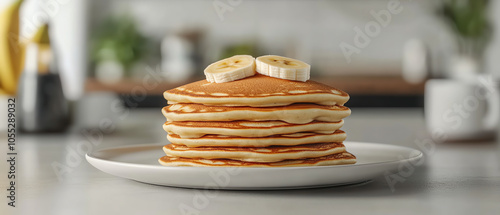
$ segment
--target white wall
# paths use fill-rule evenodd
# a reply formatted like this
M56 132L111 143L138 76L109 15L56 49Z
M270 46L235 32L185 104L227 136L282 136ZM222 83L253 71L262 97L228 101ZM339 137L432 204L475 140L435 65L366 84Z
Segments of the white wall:
M437 25L430 15L433 13L425 2L401 0L402 13L393 14L387 27L383 27L378 35L372 38L368 46L361 49L359 54L353 54L351 63L347 62L339 46L343 42L352 44L356 34L353 28L357 26L363 28L371 21L376 21L369 11L387 10L388 0L360 1L334 1L328 0L298 1L286 1L280 0L260 1L244 0L240 5L234 6L233 10L224 14L224 20L221 21L213 5L214 1L200 0L169 0L165 1L149 0L142 1L126 0L110 0L106 2L94 0L93 9L109 8L113 14L129 13L137 17L141 24L140 29L150 36L159 39L168 32L178 28L183 25L193 25L204 26L209 30L206 43L213 59L207 59L208 63L216 59L219 45L231 42L245 40L256 40L265 53L284 54L291 54L312 64L314 70L328 74L345 75L363 74L380 75L399 75L401 61L402 46L408 39L416 37L429 41L431 47L441 43L443 27ZM227 0L218 0L223 3Z
M312 64L314 72L327 74L344 75L369 74L374 75L399 75L402 45L411 38L422 38L436 54L433 63L440 63L439 55L445 55L449 50L452 42L444 27L432 17L433 9L431 1L416 1L400 0L404 11L393 16L388 26L383 28L359 54L352 55L352 62L348 64L339 46L343 42L352 44L355 37L354 26L362 28L368 23L375 20L370 13L371 10L378 11L387 9L387 0L357 1L330 1L326 0L298 1L270 0L266 1L244 0L240 5L234 6L232 11L225 13L223 22L219 18L211 0L94 0L90 3L84 0L26 0L22 15L22 23L25 27L29 20L42 20L36 11L40 11L55 20L56 42L60 48L60 60L62 60L66 90L70 98L76 98L82 93L84 77L87 71L87 52L88 46L86 24L88 18L93 28L105 17L109 14L131 13L141 22L140 29L149 36L159 41L166 33L187 25L201 26L208 30L205 43L207 55L206 63L215 60L222 45L244 40L258 41L261 49L266 53L293 55ZM495 23L495 35L488 54L487 65L488 70L500 77L500 21ZM492 1L492 20L500 20L500 1ZM47 10L40 9L40 4L53 4L58 2L60 7ZM31 28L22 27L24 36L29 36ZM2 9L11 0L0 0ZM88 10L86 4L91 4Z
M487 68L488 72L491 72L495 77L500 78L500 1L496 0L498 1L491 1L492 6L491 9L492 20L496 20L493 24L494 32L492 43L487 52L488 53L487 58Z

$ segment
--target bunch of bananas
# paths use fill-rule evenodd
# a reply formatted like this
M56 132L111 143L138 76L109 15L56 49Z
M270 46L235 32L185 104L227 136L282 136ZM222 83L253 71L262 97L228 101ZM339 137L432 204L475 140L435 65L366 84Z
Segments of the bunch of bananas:
M19 14L20 8L24 0L14 0L12 4L10 5L0 13L0 94L12 95L16 95L18 81L24 66L24 56L25 48L28 43L35 43L40 45L44 48L50 48L49 31L47 23L40 27L33 37L29 40L24 42L20 41L19 30Z
M23 0L16 0L3 11L0 14L0 93L2 94L15 95L17 87L17 83L23 67L23 53L24 49L23 46L19 40L19 10Z

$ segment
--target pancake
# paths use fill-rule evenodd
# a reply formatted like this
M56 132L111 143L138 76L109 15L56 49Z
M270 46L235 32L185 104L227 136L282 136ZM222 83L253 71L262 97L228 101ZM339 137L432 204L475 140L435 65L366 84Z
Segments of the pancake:
M191 148L183 145L170 144L163 147L163 149L167 156L174 157L213 159L227 159L251 162L275 162L292 159L299 159L319 157L345 152L345 146L341 143L315 143L311 144L308 144L292 146L280 146L258 147L214 147L208 146Z
M310 166L342 165L343 164L352 164L356 163L356 157L348 152L344 152L342 153L334 154L322 157L301 159L289 160L268 163L250 162L241 161L225 159L198 159L188 158L174 157L164 156L158 160L161 165L168 166L182 166L205 167L225 167L229 166L242 167L287 167Z
M220 135L212 135L214 134L205 135L199 138L194 138L190 139L182 138L178 135L172 134L167 135L167 139L172 143L180 145L185 145L189 147L212 146L225 146L248 147L264 147L274 145L286 145L290 146L295 145L326 142L343 142L346 138L345 132L341 130L337 130L331 134L308 133L308 132L289 134L276 135L265 137L238 137L232 136L232 137Z
M316 82L309 80L305 82L292 81L256 74L255 76L224 83L211 83L206 80L195 82L172 89L164 92L164 96L169 104L184 103L193 103L220 106L251 106L255 107L276 106L283 106L295 103L314 103L322 105L344 105L349 99L349 95L341 90Z
M304 124L293 124L280 121L263 121L259 122L249 121L213 122L207 121L191 122L177 121L167 121L162 128L170 134L176 134L183 138L198 138L208 134L213 134L244 137L263 137L282 134L291 134L301 132L312 132L317 133L330 134L342 127L344 121L342 120L338 122L323 122L315 121Z
M241 120L258 121L279 120L291 123L302 124L311 122L315 120L317 121L336 122L350 115L351 112L349 108L342 106L327 106L312 104L294 104L282 107L246 107L208 106L200 104L173 104L162 109L162 113L166 117L168 121L230 121Z

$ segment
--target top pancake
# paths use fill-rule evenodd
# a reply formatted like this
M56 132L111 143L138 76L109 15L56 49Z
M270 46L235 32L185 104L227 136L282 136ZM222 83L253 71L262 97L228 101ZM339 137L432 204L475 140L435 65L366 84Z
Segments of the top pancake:
M309 80L305 82L300 82L274 78L258 74L254 76L226 83L211 83L205 80L195 82L172 89L164 92L164 96L168 101L169 104L183 103L196 103L208 105L227 106L252 106L256 107L275 106L283 106L295 103L314 103L322 105L344 105L349 99L349 95L341 90L316 82Z

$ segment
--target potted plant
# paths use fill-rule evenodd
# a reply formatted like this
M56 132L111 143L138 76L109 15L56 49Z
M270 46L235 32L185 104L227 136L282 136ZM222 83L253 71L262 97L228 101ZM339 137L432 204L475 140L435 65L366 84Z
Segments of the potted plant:
M121 16L111 17L104 21L98 29L93 41L92 57L96 65L96 71L95 75L99 80L107 82L115 82L126 76L134 64L141 60L144 56L146 54L147 40L138 30L133 18L129 16L123 15Z
M438 10L438 14L445 22L453 33L455 39L457 51L455 55L451 57L448 68L448 75L453 78L464 79L468 79L484 72L484 57L486 49L491 39L492 31L492 25L488 15L489 4L490 0L444 0Z

